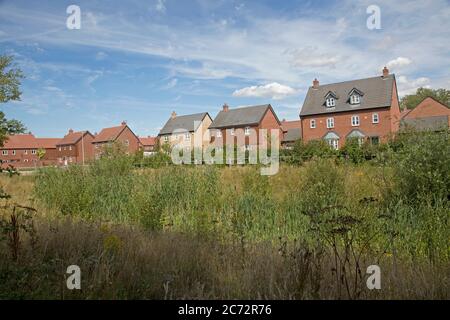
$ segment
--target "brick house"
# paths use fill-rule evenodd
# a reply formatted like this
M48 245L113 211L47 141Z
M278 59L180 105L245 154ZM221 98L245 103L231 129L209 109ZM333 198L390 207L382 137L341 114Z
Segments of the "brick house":
M301 120L287 121L284 118L281 124L283 132L283 137L281 141L281 145L283 149L284 148L288 149L292 148L295 142L301 139Z
M202 147L208 144L209 140L208 129L212 122L210 115L206 112L194 114L178 116L175 112L172 112L171 116L159 133L158 137L160 145L168 144L172 146L177 145L183 147Z
M265 142L260 140L260 129L266 129L269 136L272 129L278 130L281 141L283 133L281 123L270 104L231 109L225 104L212 123L209 128L211 137L211 144L217 147L229 144L236 144L246 150L250 150ZM231 139L228 142L226 138Z
M36 138L38 147L38 154L40 149L46 150L43 156L38 163L42 166L49 166L56 165L57 163L57 150L56 143L61 139L59 138Z
M401 125L402 129L405 128L412 128L418 130L431 130L435 131L437 130L448 129L450 126L450 108L431 97L427 97L418 105L414 109L410 110L405 110L402 114L402 118Z
M153 153L157 151L157 137L153 137L150 136L146 137L139 137L142 151L143 149L144 156L153 154Z
M88 131L84 131L74 132L71 128L68 133L61 139L56 143L57 153L58 165L62 165L66 166L70 164L84 164L89 161L94 159L94 148L92 143L95 137Z
M101 132L94 136L92 143L94 148L94 155L97 160L102 153L104 147L113 143L119 143L123 145L125 149L127 154L132 154L136 152L140 149L140 143L139 139L128 126L125 121L119 126L107 128L102 129Z
M0 157L2 168L6 168L10 165L17 168L30 168L38 166L47 166L56 164L56 143L60 138L36 138L33 134L29 133L30 134L18 134L9 136L0 150ZM39 153L42 148L45 152L41 160L39 158Z
M357 138L360 142L367 141L375 144L386 141L388 137L399 130L400 122L400 112L395 75L389 74L389 70L385 67L381 76L358 80L322 85L315 79L307 94L300 113L302 136L303 141L307 142L311 140L323 139L329 143L332 147L337 149L344 145L346 140L350 138Z

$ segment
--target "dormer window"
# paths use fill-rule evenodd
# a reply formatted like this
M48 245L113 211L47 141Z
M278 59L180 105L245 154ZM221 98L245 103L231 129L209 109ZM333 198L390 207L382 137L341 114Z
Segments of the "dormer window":
M335 99L334 97L330 97L328 98L327 98L326 102L326 106L329 107L335 107L336 103Z
M327 108L332 108L336 106L336 101L337 97L335 93L331 91L330 92L329 91L325 97L326 100L325 104Z
M360 96L357 94L353 94L350 98L350 103L354 105L355 104L359 104L360 102Z
M354 88L350 91L349 95L349 99L348 102L352 105L357 105L361 103L361 97L363 96L363 92L355 88Z

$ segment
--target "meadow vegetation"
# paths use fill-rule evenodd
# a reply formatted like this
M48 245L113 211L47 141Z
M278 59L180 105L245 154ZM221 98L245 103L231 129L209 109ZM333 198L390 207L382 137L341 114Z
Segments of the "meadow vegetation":
M136 158L114 152L87 167L71 166L64 170L52 168L43 169L35 176L5 176L1 178L5 196L3 200L0 248L0 298L128 298L285 299L450 298L449 285L450 149L449 132L403 135L390 143L368 151L369 146L350 145L338 154L320 144L296 147L290 156L302 160L283 164L276 176L262 176L256 166L169 166L162 156L147 166L136 166ZM75 292L65 289L65 267L76 263L83 271L83 290ZM370 291L366 286L366 267L375 264L382 269L382 289Z

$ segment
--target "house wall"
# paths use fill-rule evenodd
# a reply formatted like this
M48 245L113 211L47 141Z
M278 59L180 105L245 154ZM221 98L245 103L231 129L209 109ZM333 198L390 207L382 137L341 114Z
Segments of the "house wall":
M92 142L95 138L87 133L82 140L81 138L76 144L59 146L57 148L57 157L59 165L64 165L67 159L67 164L76 163L80 164L83 163L83 146L84 148L84 161L85 163L89 161L94 159L94 146Z
M336 133L340 136L339 144L341 148L345 143L345 138L352 130L357 129L361 131L367 136L379 136L382 142L386 141L391 133L393 125L392 114L390 108L377 108L379 109L359 110L352 112L333 113L321 115L303 116L301 120L303 141L308 142L308 141L322 139L328 132L332 131ZM353 115L359 115L360 119L360 126L352 126L351 119ZM327 118L334 118L334 128L327 129ZM379 124L372 124L372 116L375 112L379 115ZM310 128L310 122L311 119L316 119L316 128Z
M171 134L158 136L159 141L160 145L168 144L171 146L178 145L182 147L189 147L193 148L194 144L198 147L203 146L203 147L207 146L210 140L210 136L209 127L212 123L212 119L208 116L206 116L201 123L195 132L189 132L190 137L188 141L185 136L186 132L181 132L177 134ZM166 136L168 137L168 142L163 138ZM197 141L201 141L200 143Z
M431 98L428 98L423 101L414 109L409 112L403 119L415 119L432 117L441 116L448 116L448 123L450 127L450 109Z
M120 133L120 134L116 139L114 142L118 142L123 144L126 148L126 152L129 154L133 154L139 150L141 145L139 140L131 130L128 126ZM103 151L104 146L109 144L109 142L102 142L100 143L93 143L93 150L94 158L99 157ZM126 141L128 141L128 146L126 142Z
M37 154L33 155L31 150L35 150L37 153L37 149L33 148L25 149L6 149L2 148L0 151L0 159L2 163L2 168L5 168L11 165L17 168L24 168L33 167L37 164L38 158ZM8 151L8 155L3 155L3 150ZM13 151L15 151L15 155L12 155Z

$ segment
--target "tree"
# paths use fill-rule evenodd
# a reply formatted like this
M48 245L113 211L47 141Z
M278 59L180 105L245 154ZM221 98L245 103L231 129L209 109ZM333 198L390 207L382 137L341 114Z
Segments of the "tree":
M443 88L439 89L419 88L415 94L407 95L403 97L400 101L400 105L402 110L407 109L413 109L421 102L427 97L431 97L442 103L446 105L450 105L450 90L444 89Z
M24 77L22 71L13 64L13 57L4 55L0 57L0 103L5 103L9 101L15 101L20 100L21 93L19 89L20 88L21 80ZM25 126L18 120L7 120L4 113L0 110L0 147L4 145L8 135L22 133L26 130Z

